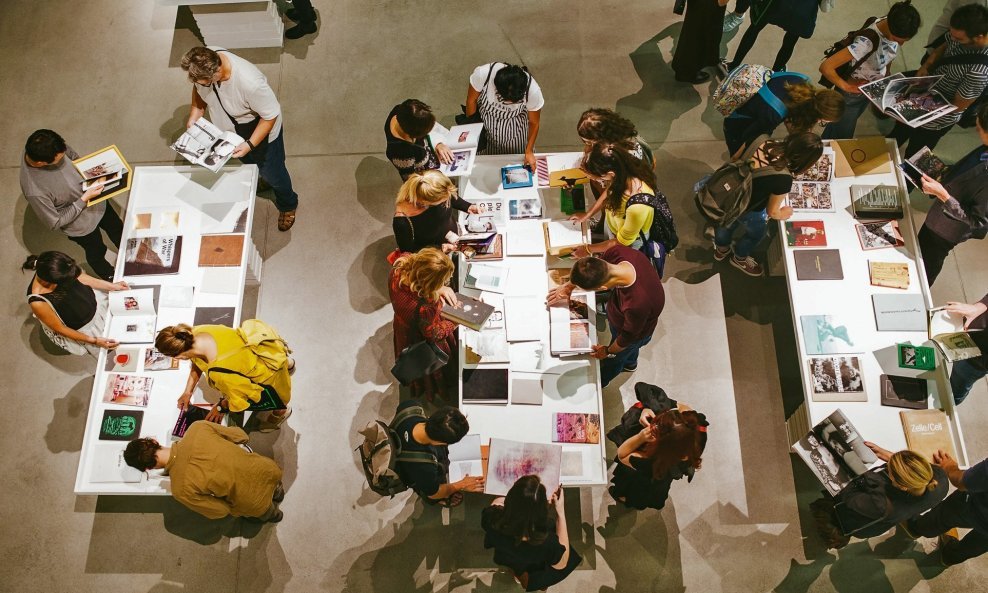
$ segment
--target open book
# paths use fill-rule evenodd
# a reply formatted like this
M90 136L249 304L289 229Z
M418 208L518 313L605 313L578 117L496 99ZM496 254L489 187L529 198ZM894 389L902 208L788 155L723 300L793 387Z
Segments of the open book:
M592 327L590 321L590 311L587 293L574 293L566 303L549 307L550 331L550 353L555 356L568 356L588 353L592 351Z
M946 170L948 166L945 162L932 152L930 148L924 146L921 150L908 159L904 160L900 167L909 178L918 185L920 185L921 175L924 174L935 180L939 180Z
M824 486L832 495L836 495L856 476L863 474L878 461L877 457L864 443L857 430L838 408L793 445L792 449L803 460Z
M948 361L953 362L980 356L982 352L972 339L969 333L963 329L963 319L961 315L949 313L944 307L937 307L929 311L929 322L928 326L930 338Z
M117 340L122 343L142 343L154 341L156 316L153 297L154 290L150 288L108 292L109 311L113 315L106 328L106 337Z
M567 221L546 221L542 223L545 241L546 253L559 257L569 257L578 248L588 243L586 223L577 224Z
M586 173L581 168L583 157L583 153L563 153L561 154L551 154L546 157L546 162L550 187L560 187L573 186L586 183L589 179Z
M235 148L246 141L234 132L221 130L205 118L201 117L171 145L171 149L179 154L192 163L216 172L229 161Z
M98 151L74 160L73 164L83 177L82 186L83 191L87 191L94 186L102 184L103 188L99 195L89 200L86 207L92 206L112 197L129 189L131 182L131 169L121 153L114 144Z
M452 153L452 162L440 164L439 170L449 177L461 176L470 174L474 165L479 141L483 128L483 123L457 125L445 132L445 140L441 140ZM441 126L437 124L436 128L441 130ZM433 141L431 135L429 141Z
M901 72L859 87L861 92L883 112L912 127L919 127L958 109L933 87L943 76L905 77Z
M457 482L467 476L484 476L484 465L482 461L481 438L479 434L467 434L459 442L448 445L449 464L449 483Z

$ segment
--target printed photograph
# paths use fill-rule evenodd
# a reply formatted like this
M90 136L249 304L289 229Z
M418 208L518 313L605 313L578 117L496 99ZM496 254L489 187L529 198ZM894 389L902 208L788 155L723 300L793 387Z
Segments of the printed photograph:
M831 188L829 183L800 182L794 182L792 190L789 195L789 204L795 211L833 211L834 207L831 195Z

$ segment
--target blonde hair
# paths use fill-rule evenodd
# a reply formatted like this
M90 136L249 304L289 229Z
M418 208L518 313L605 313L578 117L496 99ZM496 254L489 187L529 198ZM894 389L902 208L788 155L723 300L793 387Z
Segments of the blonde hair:
M938 482L934 478L933 468L930 462L920 455L910 450L903 450L893 454L887 463L889 479L894 486L914 496L921 496L925 493L933 490L938 486Z
M431 206L439 204L451 198L456 192L456 185L444 174L437 170L429 170L421 173L414 173L402 184L396 199L396 204L407 203L417 207L424 205Z
M396 261L395 267L400 275L400 285L405 286L423 298L432 301L437 301L439 297L439 291L445 286L452 276L454 269L452 260L439 249L432 247L427 247L416 253L403 256Z
M179 325L164 327L157 335L155 341L155 348L165 355L175 357L193 348L194 339L193 328L186 324L177 324Z

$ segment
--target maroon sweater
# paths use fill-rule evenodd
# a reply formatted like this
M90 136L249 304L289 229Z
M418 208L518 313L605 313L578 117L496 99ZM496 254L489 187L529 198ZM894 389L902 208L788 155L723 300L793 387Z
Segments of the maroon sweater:
M602 259L612 265L627 262L633 264L637 278L631 286L611 289L611 297L607 305L608 320L614 331L614 338L619 346L623 348L652 334L665 303L664 291L659 277L648 257L633 248L619 245L610 248L601 255Z

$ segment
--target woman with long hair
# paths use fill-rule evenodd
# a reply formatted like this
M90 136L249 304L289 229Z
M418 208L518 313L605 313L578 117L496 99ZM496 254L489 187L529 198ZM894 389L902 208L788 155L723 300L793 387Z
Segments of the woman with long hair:
M458 196L456 185L444 174L437 170L429 170L421 173L412 173L402 185L396 199L395 213L392 224L398 250L402 252L415 252L425 247L438 247L450 252L456 247L445 238L449 232L457 233L456 211L478 214L480 209Z
M578 121L577 132L587 151L598 145L604 145L608 147L618 146L645 163L654 171L655 165L652 150L641 137L634 123L612 110L605 108L590 108L583 113Z

